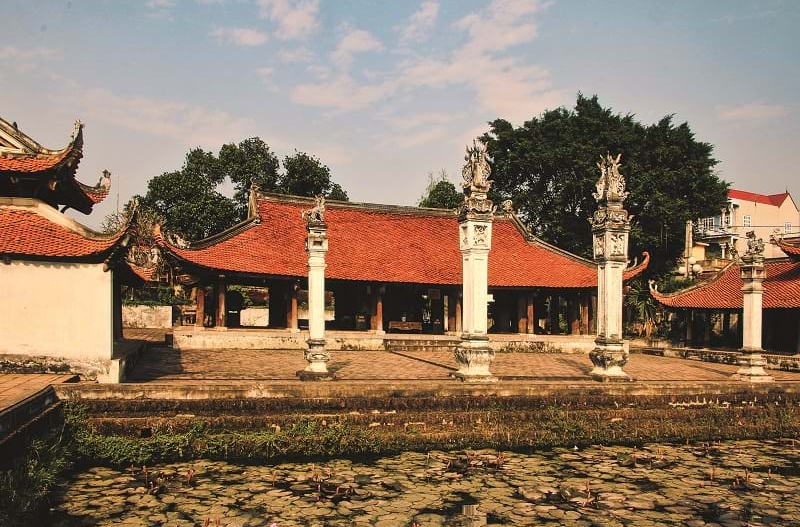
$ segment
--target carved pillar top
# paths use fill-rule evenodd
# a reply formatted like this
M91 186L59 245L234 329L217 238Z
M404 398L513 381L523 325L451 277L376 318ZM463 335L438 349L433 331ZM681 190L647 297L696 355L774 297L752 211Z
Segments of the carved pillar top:
M754 230L746 233L747 241L747 249L744 255L741 256L740 275L743 280L757 281L761 281L765 278L764 261L764 243L762 239L756 238Z
M459 221L475 220L482 221L491 221L496 208L487 196L491 183L489 179L491 170L485 146L474 140L472 147L467 146L465 158L466 162L462 170L464 199L459 211Z
M593 195L597 201L599 206L590 220L592 224L594 255L595 261L626 261L628 250L628 235L632 218L623 207L623 203L628 194L625 190L625 178L619 171L621 154L614 157L609 154L596 163L601 173L596 186L596 191Z
M306 246L306 251L310 253L323 253L327 252L328 246L328 241L326 232L327 226L325 222L325 200L324 196L318 196L315 200L315 206L312 208L303 212L302 216L306 221L306 226L308 234Z

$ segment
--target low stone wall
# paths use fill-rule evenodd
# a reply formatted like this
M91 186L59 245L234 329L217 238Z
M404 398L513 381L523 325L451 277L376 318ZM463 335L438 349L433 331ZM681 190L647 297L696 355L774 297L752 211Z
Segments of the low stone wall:
M137 328L170 328L173 324L173 310L172 306L125 305L122 308L122 314L123 326Z
M204 349L259 349L282 350L303 350L307 348L308 331L291 332L282 330L225 329L221 330L210 328L200 330L192 327L178 327L173 334L173 347L181 350ZM587 353L595 348L594 335L490 335L490 348L499 353ZM453 339L453 336L388 334L381 335L370 333L336 331L328 331L326 335L327 348L332 351L344 350L349 351L386 351L385 340L407 339L424 341L429 340ZM625 344L626 350L628 346L627 340Z

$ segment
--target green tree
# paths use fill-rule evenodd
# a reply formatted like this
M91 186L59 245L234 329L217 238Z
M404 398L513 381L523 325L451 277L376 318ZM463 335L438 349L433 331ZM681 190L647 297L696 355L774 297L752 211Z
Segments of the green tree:
M453 209L458 207L463 200L463 193L459 192L454 185L449 179L445 169L442 169L437 178L433 173L429 173L428 178L428 184L423 194L418 203L419 207L440 208Z
M167 172L150 179L146 195L139 200L144 213L145 210L163 218L163 229L193 241L221 231L244 219L247 209L250 187L254 181L263 191L308 196L323 194L332 199L347 200L347 195L340 185L332 181L329 168L317 158L304 152L298 152L284 159L284 173L280 173L280 163L277 156L262 139L255 137L223 145L218 155L196 147L187 153L183 167L179 171ZM233 197L229 199L219 191L224 184L231 184L234 190ZM110 230L119 223L120 219L108 217L106 228Z
M233 199L239 211L243 214L247 207L250 186L254 182L265 192L279 192L279 162L278 158L266 143L258 137L252 137L244 140L237 144L231 143L223 145L220 150L217 161L221 168L221 173L230 179L235 189Z
M147 193L141 199L141 205L159 214L163 219L163 229L191 240L205 238L234 224L240 218L234 202L217 191L217 184L197 172L185 169L174 172L166 172L151 179L148 183Z
M343 200L348 200L346 192L339 185L332 182L329 167L323 163L317 158L304 152L295 151L294 155L285 157L283 163L285 171L279 181L279 191L288 194L306 196L313 196L324 195L332 199Z
M676 126L670 114L650 126L642 125L632 114L622 115L600 105L596 95L590 98L579 94L574 110L563 108L547 111L516 128L501 118L490 123L490 131L482 137L493 160L493 178L492 198L498 203L504 199L512 199L515 207L536 235L567 250L589 256L591 247L591 234L588 219L597 206L592 194L599 173L595 163L606 153L622 153L622 169L630 194L625 207L635 216L631 232L631 254L647 250L654 256L652 270L661 271L671 267L682 252L685 220L713 214L726 202L728 185L713 171L717 162L712 156L713 145L697 141L687 122Z

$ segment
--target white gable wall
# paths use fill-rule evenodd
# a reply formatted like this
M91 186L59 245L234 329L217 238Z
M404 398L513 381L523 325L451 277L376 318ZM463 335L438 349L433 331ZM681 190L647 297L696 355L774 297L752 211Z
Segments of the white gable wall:
M103 264L41 262L12 260L10 264L0 263L0 353L58 357L70 359L110 360L113 352L113 271L103 272Z

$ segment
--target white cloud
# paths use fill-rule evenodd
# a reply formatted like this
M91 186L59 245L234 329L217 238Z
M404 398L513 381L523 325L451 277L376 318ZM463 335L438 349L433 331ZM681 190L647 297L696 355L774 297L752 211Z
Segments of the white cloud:
M447 135L447 131L444 127L438 126L436 127L428 128L412 133L395 136L392 140L393 144L401 148L410 148L442 139Z
M103 88L75 89L71 95L65 94L57 97L59 104L68 104L85 117L86 123L95 120L150 135L167 138L188 146L216 147L226 142L237 141L254 131L254 123L251 119L235 117L228 112L180 102L166 101L138 96L119 96Z
M377 102L394 93L397 88L397 82L389 81L381 83L360 85L347 75L340 75L331 81L314 84L303 84L295 87L291 95L291 100L296 103L308 106L333 108L338 111L350 111L366 107Z
M412 15L406 24L395 28L400 31L400 41L405 43L412 42L421 42L427 39L436 21L439 11L439 3L435 1L426 1L421 4L419 9Z
M279 91L277 86L274 81L273 74L274 76L274 68L270 67L263 67L255 69L255 72L261 81L265 88L266 88L270 91L276 92Z
M439 112L423 112L409 115L388 115L383 119L393 127L402 130L408 130L427 125L437 125L447 123L462 116L458 114Z
M364 75L365 80L358 82L349 75L344 75L315 84L297 86L292 96L294 102L313 106L330 107L340 111L359 109L382 101L401 91L411 91L423 88L441 89L452 86L463 86L475 94L474 109L518 123L546 109L556 107L564 101L564 94L552 88L549 72L536 65L524 63L514 56L509 48L535 39L537 32L536 23L533 17L548 5L538 0L495 0L480 12L468 14L455 24L468 38L463 45L444 57L422 55L403 62L390 72L378 76L378 81L371 80L371 76ZM333 54L339 64L346 67L352 60L352 52L348 52L343 40ZM365 50L378 45L367 38L355 38L353 47Z
M259 17L273 21L279 26L275 34L281 39L289 40L306 38L319 28L319 0L256 0L259 7Z
M383 44L368 31L358 29L348 31L345 35L339 42L336 48L331 55L333 59L341 68L345 68L349 67L353 60L354 54L375 51L380 51L384 49Z
M21 48L13 46L2 46L0 49L0 60L31 60L44 59L49 60L61 58L61 50L55 48L45 47Z
M229 44L237 46L245 46L250 47L263 45L268 40L268 36L263 32L250 28L230 27L228 28L216 28L210 31L210 35L216 39L220 43Z
M755 102L732 107L719 106L715 107L718 118L723 121L757 121L778 118L786 115L789 111L788 107L781 105L775 105L758 102Z
M148 0L145 4L148 10L147 16L155 19L172 20L172 10L176 4L175 0Z
M278 51L277 55L280 60L285 63L307 63L313 61L313 55L311 51L303 46L298 48L290 49L282 49Z

